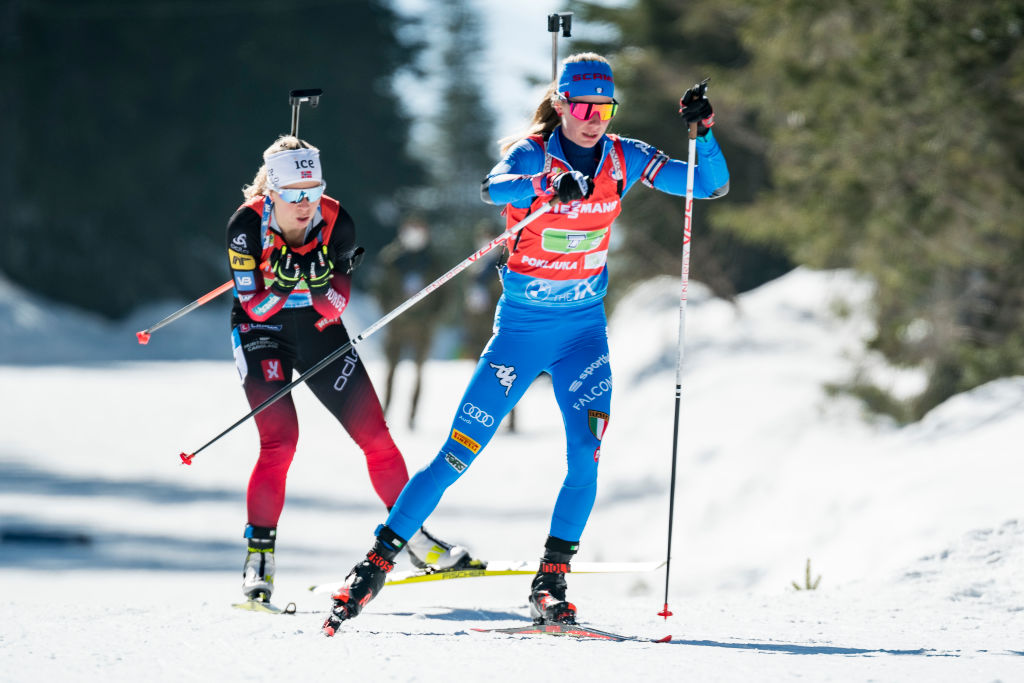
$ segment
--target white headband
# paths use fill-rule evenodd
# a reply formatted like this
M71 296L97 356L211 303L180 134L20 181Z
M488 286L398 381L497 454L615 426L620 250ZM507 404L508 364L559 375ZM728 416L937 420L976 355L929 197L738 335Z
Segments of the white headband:
M322 173L319 160L319 152L308 148L289 150L275 153L265 158L268 183L271 188L276 190L292 184L311 180L322 181Z

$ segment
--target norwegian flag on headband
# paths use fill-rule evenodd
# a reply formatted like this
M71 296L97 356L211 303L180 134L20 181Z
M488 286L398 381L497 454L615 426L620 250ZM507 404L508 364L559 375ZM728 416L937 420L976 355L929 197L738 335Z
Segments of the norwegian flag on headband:
M311 179L313 174L312 175L312 171L308 170L304 170L300 172L303 179Z

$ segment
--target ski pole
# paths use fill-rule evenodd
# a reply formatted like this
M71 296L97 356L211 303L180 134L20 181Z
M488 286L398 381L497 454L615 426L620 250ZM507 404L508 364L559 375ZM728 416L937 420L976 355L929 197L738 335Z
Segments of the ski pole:
M419 301L453 278L510 237L514 236L529 224L550 210L557 202L556 196L505 231L391 311L337 349L312 366L304 373L280 389L262 403L199 448L190 453L181 452L180 457L184 465L191 465L195 456L233 430L248 419L258 414L287 394L295 387L304 382L370 336Z
M552 80L557 79L558 75L557 71L558 53L557 43L559 30L561 29L563 37L567 38L571 37L571 29L573 12L560 12L548 15L547 20L547 29L552 35Z
M174 321L232 288L234 282L230 280L220 286L204 295L186 306L166 317L150 327L135 333L139 343L144 345L148 343L151 333Z
M688 137L688 152L682 257L680 306L675 393L675 409L673 434L667 545L664 608L658 615L666 619L673 614L669 609L668 600L672 538L679 430L681 406L682 375L690 254L695 159L696 153L697 122L689 124Z
M233 287L234 281L229 280L191 303L168 316L152 326L143 330L136 332L138 342L143 345L148 344L151 333L170 323L219 296ZM259 271L266 267L268 262L263 262L260 266Z
M143 330L136 332L138 342L144 345L149 343L151 333L174 321L232 288L233 282L229 281L168 316L152 326ZM323 93L322 89L316 88L312 89L294 89L289 92L289 103L291 107L291 136L298 136L299 116L301 106L304 102L314 109L318 106L320 97Z

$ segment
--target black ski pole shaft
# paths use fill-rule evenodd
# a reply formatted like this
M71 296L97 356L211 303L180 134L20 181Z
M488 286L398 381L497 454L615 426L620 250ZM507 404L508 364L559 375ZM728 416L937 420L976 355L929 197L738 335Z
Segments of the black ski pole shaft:
M512 226L401 304L340 347L312 366L304 373L280 389L258 406L191 453L180 452L182 463L190 466L194 457L252 417L260 413L302 383L339 358L419 301L440 287L512 236L516 234L532 222L550 210L557 202L557 198L553 198Z
M687 295L690 262L694 176L696 152L697 122L689 124L688 137L688 157L682 258L680 308L677 355L675 398L675 411L672 450L666 566L664 607L658 614L666 619L672 615L668 603L670 576L675 493L681 404Z

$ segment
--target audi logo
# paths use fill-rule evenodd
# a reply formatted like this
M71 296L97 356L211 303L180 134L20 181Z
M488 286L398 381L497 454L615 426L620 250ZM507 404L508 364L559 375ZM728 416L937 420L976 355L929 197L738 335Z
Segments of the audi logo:
M485 427L489 427L494 425L494 418L489 414L478 407L470 403L467 403L462 406L462 413L480 423Z

